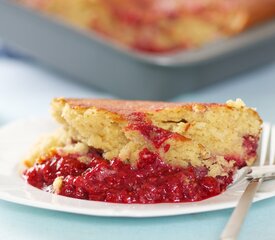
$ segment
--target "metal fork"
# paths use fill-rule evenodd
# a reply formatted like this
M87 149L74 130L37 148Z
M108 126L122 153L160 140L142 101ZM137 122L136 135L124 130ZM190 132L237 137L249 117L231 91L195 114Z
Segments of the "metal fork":
M268 122L263 125L263 130L261 140L260 155L259 162L259 166L252 167L250 172L248 173L246 177L249 183L241 197L229 220L222 233L220 239L223 240L236 240L239 234L242 225L253 200L255 194L259 188L262 182L268 180L275 179L275 167L274 163L275 157L275 126L271 126ZM267 162L267 166L263 166L266 164Z

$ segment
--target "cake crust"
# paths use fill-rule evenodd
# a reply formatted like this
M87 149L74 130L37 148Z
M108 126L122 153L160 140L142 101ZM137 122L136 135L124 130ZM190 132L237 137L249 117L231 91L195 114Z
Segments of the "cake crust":
M209 103L199 103L195 102L191 103L172 102L150 101L121 100L101 99L88 99L66 98L55 98L52 103L53 105L57 104L61 104L63 105L67 104L73 109L83 110L90 109L104 110L104 111L125 116L129 115L136 112L142 112L146 113L155 112L167 109L175 109L173 110L184 108L192 111L203 112L209 108L218 107L222 107L230 109L239 107L233 104ZM255 110L251 108L246 108L253 113L259 119L260 119L259 115Z

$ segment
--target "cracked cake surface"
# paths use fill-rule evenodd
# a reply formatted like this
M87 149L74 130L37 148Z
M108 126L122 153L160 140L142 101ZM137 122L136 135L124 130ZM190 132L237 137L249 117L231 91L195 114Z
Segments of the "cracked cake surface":
M223 191L232 180L232 176L237 169L251 164L255 161L262 120L254 109L247 107L240 99L223 104L211 103L174 103L97 99L75 99L57 98L52 101L52 113L54 117L62 126L58 131L44 138L35 148L33 152L25 162L28 167L27 173L35 178L28 182L39 188L50 186L52 191L62 195L76 197L76 185L74 189L74 195L67 194L69 186L74 183L76 175L57 168L63 165L83 169L77 172L81 175L81 188L85 194L77 198L117 202L136 202L147 203L144 196L148 196L149 187L144 190L144 183L136 177L140 175L153 186L163 188L167 187L167 182L171 181L170 187L184 183L181 190L190 185L190 189L197 188L201 195L197 196L188 193L186 198L181 198L177 195L177 201L196 201L215 195ZM105 166L104 176L93 175L96 169L90 175L97 185L98 178L106 191L98 197L89 197L87 185L89 181L86 172L100 167L93 162ZM116 187L123 197L110 197L110 192L114 191L108 178L117 179L119 172L127 174L130 178L119 176L119 183ZM49 163L53 164L55 173L50 180L44 181L45 177L41 167L44 163L44 167ZM150 196L148 202L173 202L176 193L170 194L165 189L165 199L152 200ZM160 181L155 179L156 175L166 175L170 176ZM37 186L35 182L38 175L42 185ZM215 191L210 190L208 185L217 186ZM129 180L131 188L125 183ZM123 185L128 191L121 190ZM208 194L204 194L207 187ZM181 177L175 177L182 173Z

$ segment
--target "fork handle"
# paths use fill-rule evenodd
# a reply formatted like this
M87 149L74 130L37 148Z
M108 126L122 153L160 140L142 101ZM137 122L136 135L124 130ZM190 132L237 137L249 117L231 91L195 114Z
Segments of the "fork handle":
M236 240L240 231L242 225L245 219L247 213L251 205L254 196L262 182L262 178L256 178L251 180L246 188L239 201L230 218L221 235L220 239L223 240Z

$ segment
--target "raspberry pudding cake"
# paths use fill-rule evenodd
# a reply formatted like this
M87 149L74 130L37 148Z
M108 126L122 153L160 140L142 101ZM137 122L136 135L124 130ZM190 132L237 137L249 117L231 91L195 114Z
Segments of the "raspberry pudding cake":
M225 104L177 103L92 99L71 99L59 98L53 100L52 105L53 116L63 126L51 135L43 138L25 162L27 169L22 174L28 183L43 190L69 197L91 200L120 203L150 203L199 201L222 193L232 181L232 177L236 170L244 166L253 164L256 158L256 154L262 121L255 110L247 107L240 99L229 101Z
M130 48L140 51L150 53L167 53L181 50L194 49L206 45L219 39L223 39L237 34L249 28L262 22L275 17L275 0L176 0L16 0L22 3L44 13L57 17L83 29L91 30L105 37Z

